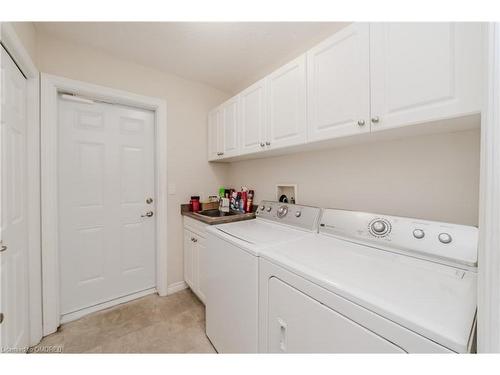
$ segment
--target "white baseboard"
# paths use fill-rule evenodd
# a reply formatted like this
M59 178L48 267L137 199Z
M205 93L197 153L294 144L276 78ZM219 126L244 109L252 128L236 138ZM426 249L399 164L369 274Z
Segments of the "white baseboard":
M69 322L80 318L91 313L106 309L123 303L131 301L150 294L156 293L156 288L151 288L146 290L135 293L118 298L86 308L73 312L62 315L60 321L61 324Z
M167 295L169 295L178 292L187 288L189 287L185 281L181 281L169 285L167 291Z

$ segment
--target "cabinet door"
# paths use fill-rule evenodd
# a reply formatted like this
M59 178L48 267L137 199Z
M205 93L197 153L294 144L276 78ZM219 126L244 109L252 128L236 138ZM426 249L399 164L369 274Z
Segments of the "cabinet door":
M370 128L369 44L369 25L364 23L354 23L341 30L309 51L307 57L308 140L312 141L325 139L365 132L369 132Z
M206 296L205 292L206 282L206 247L204 241L201 237L196 236L197 240L194 247L196 276L196 284L197 286L196 293L202 302L206 304Z
M304 143L306 139L306 62L305 55L303 55L284 66L268 76L267 81L268 124L267 135L267 146L271 148L276 148Z
M222 105L222 123L223 143L222 147L223 157L229 157L237 155L239 151L238 132L238 97L234 97L227 102Z
M208 120L208 160L210 161L219 159L222 155L221 156L222 148L222 142L221 119L221 113L220 109L215 109L209 113Z
M194 273L193 264L193 233L185 229L184 230L184 279L185 281L191 289L194 289L194 281L193 277Z
M371 98L372 130L376 130L464 115L481 111L482 75L482 42L483 26L478 23L376 23L371 25Z
M239 96L240 98L240 117L241 147L241 154L244 154L261 151L265 146L266 137L265 133L266 125L265 102L266 98L265 87L265 80L261 80L243 91Z
M274 277L269 280L268 333L269 352L277 353L281 352L294 353L403 353L404 350L328 307L278 279Z

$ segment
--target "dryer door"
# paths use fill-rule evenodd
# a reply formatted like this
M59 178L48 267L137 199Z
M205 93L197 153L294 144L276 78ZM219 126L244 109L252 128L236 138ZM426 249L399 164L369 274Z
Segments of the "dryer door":
M309 353L402 353L404 350L374 333L347 318L273 276L269 281L268 347L270 352Z

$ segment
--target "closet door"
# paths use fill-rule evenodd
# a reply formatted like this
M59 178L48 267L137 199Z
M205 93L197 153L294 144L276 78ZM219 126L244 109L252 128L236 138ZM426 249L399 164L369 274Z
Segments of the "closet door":
M305 55L303 55L282 67L267 77L268 124L267 139L266 143L267 147L276 148L304 143L306 139L306 62Z
M265 80L261 80L243 91L239 96L240 98L240 121L241 143L241 154L244 154L256 152L263 150L265 146L266 116L265 112L266 106Z
M403 126L411 124L459 116L481 111L482 83L482 25L478 23L373 23L371 27L371 72L372 130L376 130Z
M370 131L370 93L369 70L369 25L365 23L354 23L336 33L331 37L310 50L307 54L307 66L308 78L307 82L308 94L308 140L312 141L333 138Z

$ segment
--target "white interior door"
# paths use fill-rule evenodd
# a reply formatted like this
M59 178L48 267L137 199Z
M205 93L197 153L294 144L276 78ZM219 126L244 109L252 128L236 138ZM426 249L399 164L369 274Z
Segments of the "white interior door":
M27 116L26 108L27 96L27 87L26 80L3 47L0 47L1 51L1 162L1 242L2 250L0 254L1 261L0 272L1 288L0 311L3 315L3 321L0 325L0 351L7 351L17 348L27 348L29 341L29 326L28 253L27 180L26 157L26 138Z
M88 104L59 99L59 238L61 314L67 314L151 288L155 286L155 202L148 203L147 198L154 198L154 112L101 103ZM153 217L144 216L146 212L153 212Z

